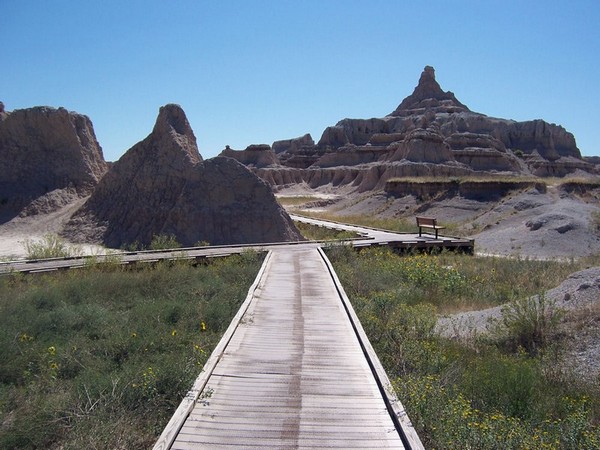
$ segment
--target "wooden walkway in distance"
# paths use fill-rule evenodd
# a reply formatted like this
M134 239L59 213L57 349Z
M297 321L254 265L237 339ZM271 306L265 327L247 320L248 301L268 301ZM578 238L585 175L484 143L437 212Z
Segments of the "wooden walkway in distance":
M154 449L209 449L254 448L423 449L422 445L401 404L395 397L388 380L362 329L334 272L321 249L316 244L285 247L271 250L244 304L205 366L204 370L163 432Z
M325 220L306 217L292 214L291 216L294 221L302 222L318 226L356 233L362 237L352 241L351 244L354 248L361 248L371 246L387 246L398 251L406 251L415 250L419 251L444 250L460 251L467 254L474 254L474 240L466 238L439 235L436 239L435 235L425 233L421 236L417 233L402 233L347 224Z
M140 263L152 263L163 260L187 259L200 261L210 258L221 257L243 252L248 250L267 251L294 246L315 245L304 241L298 242L287 242L235 245L224 245L204 247L182 248L164 250L124 251L106 255L99 255L94 257L82 256L36 260L0 261L0 275L19 272L32 273L80 268L95 262L109 262L113 264L132 265ZM437 240L433 235L426 235L420 236L416 233L400 233L357 226L294 215L290 215L294 220L314 225L353 232L359 234L361 238L344 242L358 249L371 246L387 246L397 251L423 250L427 251L437 249L455 250L470 254L474 253L474 240L455 237L439 236Z

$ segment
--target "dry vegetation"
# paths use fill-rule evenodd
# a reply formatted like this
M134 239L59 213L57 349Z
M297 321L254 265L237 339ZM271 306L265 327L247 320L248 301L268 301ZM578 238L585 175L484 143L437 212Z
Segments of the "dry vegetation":
M578 186L592 188L596 188L600 187L600 177L570 177L558 178L546 177L542 178L530 176L522 176L500 175L485 174L480 176L432 177L402 177L389 179L388 182L397 182L421 184L438 183L452 183L456 184L465 183L519 183L542 184L546 186Z
M558 284L572 272L587 266L591 261L566 263L474 257L453 254L399 256L382 249L365 250L358 254L344 248L332 247L328 253L375 349L427 448L450 449L463 448L482 449L591 449L600 447L600 380L585 381L575 375L563 364L564 340L558 325L561 312L549 302L542 304L528 300L532 295L542 293ZM507 303L495 333L485 338L477 337L459 342L443 338L434 331L438 312L483 308Z

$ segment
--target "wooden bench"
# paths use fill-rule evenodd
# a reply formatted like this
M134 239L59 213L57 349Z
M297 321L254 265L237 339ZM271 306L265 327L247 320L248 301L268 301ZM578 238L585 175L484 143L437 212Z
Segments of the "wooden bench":
M419 238L422 234L422 228L429 228L435 230L435 238L438 239L438 230L446 228L443 226L437 225L435 218L423 217L416 217L417 226L419 227Z

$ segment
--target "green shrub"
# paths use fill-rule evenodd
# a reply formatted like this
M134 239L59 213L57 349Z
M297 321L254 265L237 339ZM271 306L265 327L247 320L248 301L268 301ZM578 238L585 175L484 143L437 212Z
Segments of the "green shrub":
M63 239L56 235L52 234L46 234L38 241L28 239L23 242L27 253L27 259L37 259L60 258L76 256L81 256L81 251L76 247L68 245Z
M152 250L163 250L176 248L180 248L181 244L177 240L175 236L171 234L161 234L153 236L152 240L149 247Z
M502 308L502 319L497 325L497 332L500 340L504 341L513 351L521 347L525 349L530 355L535 355L548 344L552 334L556 333L558 325L564 315L564 311L556 306L556 302L547 298L543 293L539 295L515 299Z

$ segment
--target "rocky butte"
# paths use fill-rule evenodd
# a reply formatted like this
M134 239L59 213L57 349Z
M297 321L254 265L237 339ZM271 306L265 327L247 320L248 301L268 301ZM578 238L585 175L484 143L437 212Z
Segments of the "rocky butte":
M85 204L72 217L65 229L65 236L77 242L93 242L116 248L136 243L147 246L155 235L173 235L183 246L192 246L202 242L213 244L235 244L295 241L303 239L290 218L276 200L270 186L256 176L236 160L224 157L203 160L198 150L195 136L181 107L170 104L161 108L155 125L150 135L127 151L108 171Z
M316 144L309 134L299 138L274 142L271 146L253 146L238 152L229 149L226 154L253 168L257 174L275 187L304 182L313 187L329 184L353 184L361 191L382 187L387 179L394 177L419 176L452 176L471 175L483 172L506 173L515 175L562 176L579 170L594 171L594 166L583 160L573 135L560 126L540 120L521 122L490 117L472 111L457 99L453 93L443 91L435 77L435 70L427 65L422 73L414 92L403 100L393 112L382 118L360 119L344 119L326 129Z
M100 146L97 141L91 121L88 117L62 108L38 107L8 112L4 110L4 105L0 104L0 224L19 214L32 214L52 210L90 194L108 169Z

